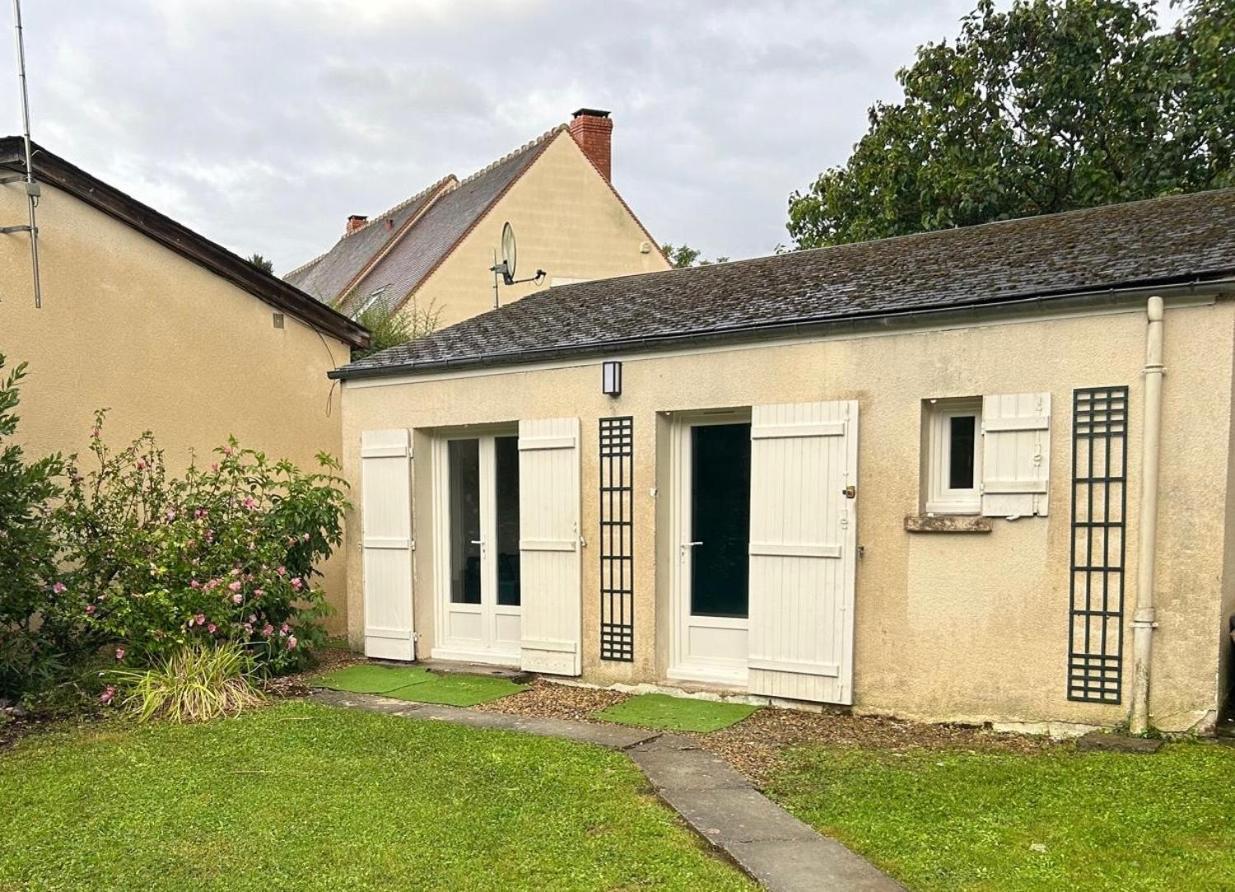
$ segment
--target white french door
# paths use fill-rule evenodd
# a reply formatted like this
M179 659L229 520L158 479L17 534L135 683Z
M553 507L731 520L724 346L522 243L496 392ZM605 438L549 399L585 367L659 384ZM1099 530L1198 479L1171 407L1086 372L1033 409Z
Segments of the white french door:
M684 416L677 420L673 442L673 529L676 537L672 611L674 617L669 678L744 687L748 674L749 584L749 546L751 427L749 412L737 411Z
M521 604L519 532L519 460L518 437L513 433L439 439L435 444L435 493L437 525L435 540L438 619L433 658L518 666L521 650Z

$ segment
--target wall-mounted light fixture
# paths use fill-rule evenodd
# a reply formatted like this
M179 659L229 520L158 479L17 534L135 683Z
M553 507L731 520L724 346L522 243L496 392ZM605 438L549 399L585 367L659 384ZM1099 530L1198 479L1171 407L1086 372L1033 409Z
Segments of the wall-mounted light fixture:
M622 388L622 363L618 361L604 361L602 369L602 390L604 394L613 397L620 396Z

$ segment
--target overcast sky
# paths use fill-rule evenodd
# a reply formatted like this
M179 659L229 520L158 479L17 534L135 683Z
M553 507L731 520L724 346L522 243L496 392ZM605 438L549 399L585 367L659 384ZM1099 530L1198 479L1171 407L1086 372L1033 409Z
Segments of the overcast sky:
M744 257L768 253L785 240L786 197L827 166L842 163L865 128L870 103L900 96L893 76L921 43L953 37L974 0L806 0L802 2L487 0L24 0L34 138L72 162L241 254L262 252L282 274L334 244L349 213L376 214L449 172L464 176L564 120L580 105L613 110L615 184L658 241L688 242L711 256ZM12 45L6 33L0 73L0 119L9 133L20 129Z

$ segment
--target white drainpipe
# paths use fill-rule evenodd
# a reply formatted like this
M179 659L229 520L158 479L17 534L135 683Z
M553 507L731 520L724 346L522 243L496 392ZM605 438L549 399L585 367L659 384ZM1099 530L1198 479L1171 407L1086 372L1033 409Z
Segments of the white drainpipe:
M1164 306L1162 297L1149 297L1147 305L1146 361L1144 369L1145 410L1143 432L1139 529L1137 591L1137 606L1133 621L1134 643L1133 687L1129 729L1132 734L1144 734L1149 728L1149 709L1150 673L1153 631L1156 627L1154 598L1162 394L1164 370L1163 361L1163 328Z

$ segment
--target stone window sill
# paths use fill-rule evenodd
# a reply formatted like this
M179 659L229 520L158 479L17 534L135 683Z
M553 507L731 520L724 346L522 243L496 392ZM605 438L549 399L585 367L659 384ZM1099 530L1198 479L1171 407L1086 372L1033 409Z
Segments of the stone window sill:
M906 515L904 522L905 530L912 533L990 533L993 529L989 518L979 516L927 514Z

